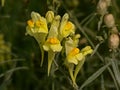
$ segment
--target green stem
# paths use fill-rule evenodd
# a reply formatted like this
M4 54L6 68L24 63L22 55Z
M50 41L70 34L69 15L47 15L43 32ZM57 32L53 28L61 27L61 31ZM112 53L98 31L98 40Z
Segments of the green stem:
M44 45L40 45L41 55L41 62L40 66L42 67L44 59L44 50L42 46Z
M103 20L104 15L100 16L100 21L98 23L98 32L100 30Z

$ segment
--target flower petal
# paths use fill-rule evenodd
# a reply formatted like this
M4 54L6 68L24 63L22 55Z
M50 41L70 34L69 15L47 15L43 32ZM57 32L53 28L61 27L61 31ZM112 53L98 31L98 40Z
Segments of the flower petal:
M77 60L79 61L83 60L84 56L82 53L80 53L76 55Z
M57 45L50 45L51 50L53 50L53 52L60 52L62 50L62 46L59 44L55 44Z
M67 59L68 63L72 63L76 65L78 64L78 60L74 57L67 57Z

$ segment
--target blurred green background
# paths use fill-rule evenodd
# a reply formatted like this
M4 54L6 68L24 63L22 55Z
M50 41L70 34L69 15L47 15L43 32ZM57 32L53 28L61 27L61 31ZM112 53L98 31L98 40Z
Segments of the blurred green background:
M32 11L35 11L39 13L43 16L45 16L45 13L49 10L53 10L56 14L60 14L61 16L66 12L74 12L74 16L72 15L70 18L71 21L75 22L75 21L74 17L78 20L85 30L85 32L89 37L89 38L95 46L96 45L100 42L95 39L95 35L100 35L104 37L107 33L106 28L101 31L97 31L97 24L99 20L99 16L95 16L97 3L98 3L98 0L1 0L0 3L0 57L0 90L74 90L69 80L69 74L68 74L66 69L61 65L61 66L58 71L56 71L54 76L47 77L47 62L44 62L43 67L40 67L40 53L39 46L33 37L27 36L25 35L26 29L26 23L29 18L30 20L30 15ZM105 63L100 61L100 58L96 54L91 57L87 58L87 59L81 72L78 76L77 82L79 87L89 76L90 76L94 73L101 67L107 64ZM112 78L107 70L103 73L86 87L82 90L117 90L115 86ZM109 9L110 13L114 15L118 29L120 28L120 0L112 0L112 5ZM101 57L105 59L109 59L110 55L107 44L107 39L105 39L104 43L100 44L100 48L96 50L101 54ZM82 37L80 41L80 47L82 47L90 44L90 42L86 40L86 38L83 33L81 33L77 28L77 32L81 34L83 36ZM120 52L116 52L116 58L119 62L120 57L120 55L119 57ZM102 85L106 88L105 89L101 89ZM85 20L87 16L91 17L86 20ZM114 68L113 70L112 69L114 75ZM4 3L4 5L1 4ZM119 68L119 63L118 66Z

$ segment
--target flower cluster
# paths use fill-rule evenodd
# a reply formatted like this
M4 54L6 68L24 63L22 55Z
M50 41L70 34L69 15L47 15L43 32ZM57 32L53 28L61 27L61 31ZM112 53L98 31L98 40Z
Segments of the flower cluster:
M75 25L70 21L69 20L69 15L66 13L64 14L62 18L58 15L53 15L55 14L51 11L48 11L45 17L42 17L39 13L35 12L32 12L31 15L31 19L27 21L26 34L28 34L36 39L39 44L41 51L42 55L41 64L42 65L44 58L44 51L47 51L48 53L48 75L49 75L52 63L55 58L55 55L59 52L64 52L65 56L66 56L63 63L67 68L69 70L70 76L74 85L77 83L75 83L76 77L85 60L85 58L87 54L91 54L93 51L90 46L86 46L86 47L80 50L78 47L79 40L80 36L80 34L75 34Z

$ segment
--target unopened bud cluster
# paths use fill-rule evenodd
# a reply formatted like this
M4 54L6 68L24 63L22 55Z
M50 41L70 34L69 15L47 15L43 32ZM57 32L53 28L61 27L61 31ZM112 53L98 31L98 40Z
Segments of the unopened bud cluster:
M116 26L115 21L113 14L109 13L108 8L110 6L111 2L111 0L99 0L97 7L97 13L101 15L102 15L103 18L102 18L106 27L107 27L109 31L108 32L108 37L109 35L108 40L108 45L111 50L116 50L119 46L119 40L120 42L119 37L118 30Z
M108 41L108 45L111 50L116 50L119 46L119 41L120 43L119 37L118 30L115 24L115 20L113 14L106 14L104 17L104 22L109 31L108 30L109 34Z

